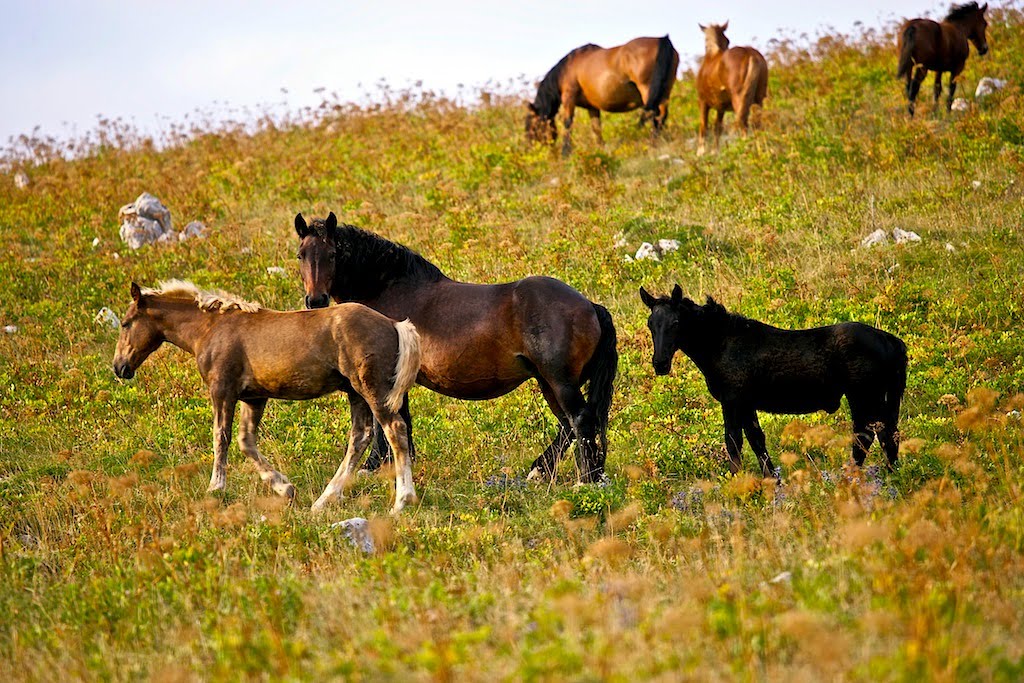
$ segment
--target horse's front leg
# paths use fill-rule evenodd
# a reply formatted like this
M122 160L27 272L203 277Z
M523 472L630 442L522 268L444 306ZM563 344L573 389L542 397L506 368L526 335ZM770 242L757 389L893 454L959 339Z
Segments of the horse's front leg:
M574 107L568 109L566 114L563 117L563 124L564 130L562 150L561 151L563 157L566 157L570 155L572 150L571 131L572 125L574 118Z
M756 411L752 410L748 410L744 420L744 432L749 443L757 456L761 466L762 474L765 478L772 477L777 477L774 466L767 451L765 435L759 424Z
M344 492L359 463L360 457L365 450L372 436L374 429L374 419L369 406L363 397L352 390L349 394L351 416L351 427L346 454L336 473L320 496L313 504L311 509L316 512L322 509L330 502L344 498Z
M738 473L742 467L741 455L743 440L742 428L743 424L740 416L740 412L734 405L722 403L725 437L725 444L730 461L729 465L730 471L734 474Z
M295 496L295 488L286 476L275 470L259 451L257 444L258 429L267 403L266 399L241 401L241 408L239 429L237 440L240 450L254 462L261 478L276 493L293 501Z
M947 112L950 112L952 107L957 86L958 76L959 78L959 72L951 72L950 76L948 98L947 96L946 104Z
M908 113L912 118L915 113L915 102L919 92L921 85L925 79L927 74L927 69L922 66L917 66L914 70L912 76L908 78L908 85L907 89L908 99Z
M597 143L602 146L604 142L603 140L601 120L600 110L591 107L588 111L590 119L591 128Z
M706 101L702 100L699 102L700 116L698 139L698 148L697 152L698 156L704 155L706 151L706 135L707 131L710 106Z
M942 71L936 71L935 73L933 93L934 95L934 106L937 111L938 107L942 92Z
M723 131L723 121L726 109L722 108L716 109L716 118L714 126L714 146L716 151L719 149L721 136Z
M213 469L209 486L208 492L225 490L226 484L228 454L231 438L231 434L236 403L236 396L213 388L211 393L214 415L213 440L214 454Z

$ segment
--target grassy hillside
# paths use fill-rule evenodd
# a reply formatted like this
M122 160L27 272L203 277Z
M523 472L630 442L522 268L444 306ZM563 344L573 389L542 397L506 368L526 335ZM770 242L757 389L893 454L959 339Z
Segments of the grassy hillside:
M606 116L603 150L579 124L571 159L523 146L521 101L492 95L470 110L435 97L396 93L389 104L367 110L329 106L253 133L226 127L180 138L167 149L110 123L66 160L55 142L37 141L9 150L0 182L0 324L18 328L0 336L0 615L0 675L4 680L317 678L477 680L510 679L1018 679L1024 676L1024 435L1018 411L1024 410L1024 233L1024 12L992 11L988 57L972 54L960 88L973 110L951 116L933 114L929 101L906 119L891 35L825 38L810 46L773 45L770 93L760 132L699 160L694 154L696 107L690 75L675 89L666 139L653 149L632 116ZM92 321L102 305L124 312L130 283L183 277L285 309L302 305L291 217L329 212L415 248L457 280L496 282L539 273L561 278L610 309L618 326L620 367L611 421L610 485L572 488L571 462L554 486L525 485L518 477L553 435L554 423L534 385L484 403L459 402L414 389L419 505L391 521L388 478L361 479L351 500L319 518L307 511L340 461L349 416L343 397L269 405L261 449L300 489L295 508L282 508L233 446L227 496L207 498L213 416L192 358L170 346L153 356L132 382L117 381L110 370L116 332ZM784 463L782 483L726 474L721 415L692 362L677 356L672 377L655 379L639 286L664 293L676 281L693 297L709 294L746 315L791 328L860 319L900 335L910 347L910 377L902 414L902 462L895 475L880 474L877 449L863 474L848 468L849 415L762 416L770 451ZM130 251L117 240L117 208L149 190L170 206L178 227L196 218L210 226L209 239ZM383 551L364 557L327 524L356 515L373 519ZM641 241L676 238L682 247L659 262L625 262ZM920 233L921 243L860 249L865 234L897 227ZM976 81L986 75L1009 79L1010 87L983 102L972 102ZM15 170L29 174L28 188L15 187Z

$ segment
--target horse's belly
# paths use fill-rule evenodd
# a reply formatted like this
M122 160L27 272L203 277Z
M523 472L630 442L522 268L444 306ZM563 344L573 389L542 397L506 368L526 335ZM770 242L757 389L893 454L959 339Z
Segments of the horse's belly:
M463 377L457 378L431 375L421 370L417 380L418 384L438 393L454 398L465 400L483 400L492 399L507 394L516 388L526 380L529 376L505 377L481 377L472 379Z

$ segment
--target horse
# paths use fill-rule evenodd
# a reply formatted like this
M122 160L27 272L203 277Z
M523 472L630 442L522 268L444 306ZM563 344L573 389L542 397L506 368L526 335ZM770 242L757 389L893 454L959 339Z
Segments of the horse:
M396 497L391 513L396 514L416 499L409 455L409 436L399 411L407 391L413 385L420 365L420 341L414 325L408 321L396 322L364 306L348 304L327 310L282 312L266 309L223 292L204 291L187 281L173 280L161 283L158 289L143 289L131 283L132 301L122 322L112 367L117 378L132 379L140 365L166 341L193 355L209 391L214 413L214 460L209 492L226 488L227 458L236 406L242 406L237 441L241 451L254 461L261 477L275 493L294 501L295 489L286 476L273 469L257 448L257 432L268 398L307 401L339 390L348 393L352 424L345 457L333 478L312 507L315 512L334 500L344 498L344 491L371 438L374 418L380 423L396 458Z
M602 143L600 112L622 113L643 107L640 126L648 120L652 121L652 138L658 136L667 118L669 99L679 64L679 56L667 35L661 38L643 37L634 39L621 46L605 48L592 44L583 45L566 54L541 80L533 103L527 103L526 134L528 142L554 143L557 138L556 115L561 107L564 130L562 153L566 156L571 150L571 129L576 107L586 109L590 115L591 125L598 142Z
M899 409L906 384L907 348L898 337L863 323L851 322L803 330L783 330L730 312L709 296L702 306L685 297L677 284L669 297L654 297L640 287L641 300L651 311L648 322L654 345L652 364L657 375L668 375L676 349L687 355L703 374L710 394L721 403L731 472L740 471L743 431L758 458L764 477L777 476L756 413L806 414L820 410L835 413L844 394L848 400L853 426L852 458L860 467L878 434L891 470L897 462L899 437L898 426Z
M390 317L412 320L422 337L421 366L417 383L446 396L469 400L485 400L504 395L533 377L560 426L556 437L531 466L528 476L554 478L557 462L575 439L578 475L584 483L602 478L607 451L607 425L617 364L616 332L610 313L558 279L534 276L503 284L471 284L450 279L420 254L371 232L338 222L333 212L326 219L313 219L308 226L300 212L293 223L300 242L298 254L307 307L325 307L331 302L359 302ZM412 429L406 403L403 413ZM580 388L589 382L585 399Z
M695 83L700 114L698 154L704 154L706 133L710 108L716 110L715 133L715 143L716 149L722 132L724 113L731 110L735 113L737 129L747 131L750 112L753 105L762 106L767 93L768 81L768 67L764 56L752 47L729 47L729 39L724 35L729 21L722 25L699 26L705 37L705 56L699 68Z
M979 55L985 55L988 51L986 36L987 22L984 15L988 7L987 3L981 7L975 2L952 6L942 23L922 18L915 18L904 23L900 31L898 44L899 56L897 78L906 78L905 90L908 102L907 111L912 118L915 112L915 103L919 90L929 71L935 71L934 90L934 101L937 108L942 91L942 72L950 72L949 91L946 103L947 112L951 109L957 84L956 80L963 70L970 51L969 43L974 43Z

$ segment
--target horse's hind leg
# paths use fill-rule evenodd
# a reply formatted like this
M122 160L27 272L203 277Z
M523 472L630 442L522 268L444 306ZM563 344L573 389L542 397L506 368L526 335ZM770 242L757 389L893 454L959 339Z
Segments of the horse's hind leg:
M349 481L355 472L361 456L371 439L373 431L373 415L367 402L358 393L351 391L349 397L351 416L351 429L345 456L337 471L323 492L313 504L311 509L315 511L319 510L333 500L343 498L345 489Z
M591 107L588 111L590 119L591 128L597 144L603 146L604 142L602 132L602 128L600 110Z
M934 80L934 105L936 110L938 109L938 105L942 94L942 72L936 70Z
M913 118L915 111L915 102L921 86L927 75L927 69L921 65L914 68L912 76L908 76L907 90L908 102L908 113Z
M701 101L699 102L700 116L698 138L698 148L697 153L699 157L706 153L706 137L710 107L708 103Z
M211 399L213 403L214 421L214 459L211 480L207 492L221 491L226 487L226 474L232 427L237 399L234 395L228 396L217 390L211 390Z
M266 399L248 401L242 401L237 440L240 450L254 462L259 472L261 479L269 485L274 492L291 500L295 498L295 489L286 476L275 470L258 450L257 441L258 430L266 405Z
M550 386L558 404L567 418L577 442L577 467L580 480L586 484L598 480L603 473L603 465L599 457L600 452L597 442L597 420L588 407L585 399L578 386L568 380L545 377L544 381Z
M954 96L956 91L958 78L960 74L959 70L950 73L949 86L949 90L946 103L947 112L950 112L954 100Z
M364 464L363 469L369 471L376 471L385 463L393 458L385 435L379 423L374 418L373 425L373 437L371 450ZM412 434L412 421L408 399L408 394L404 398L400 414L406 422L409 436L411 458L415 461L416 454Z
M763 477L774 477L778 476L776 472L767 450L765 435L759 424L756 411L750 409L744 421L744 432L748 441L759 460L761 467Z
M743 421L741 415L741 411L731 404L727 406L723 402L722 407L726 447L730 460L729 465L731 473L736 474L742 469L742 461L741 456L743 441Z
M862 466L866 457L875 439L874 423L878 421L878 401L861 397L848 396L848 401L850 406L854 437L852 445L851 455L858 466Z
M558 431L554 439L541 455L534 461L529 470L528 479L543 478L552 479L555 474L557 464L572 442L572 428L569 420L564 413L553 390L544 380L538 378L542 393L548 405L558 422Z
M397 515L408 505L416 502L417 498L412 475L408 433L406 423L399 414L385 414L378 413L378 417L393 452L396 470L396 493L395 502L390 514Z
M716 118L714 126L715 141L714 145L717 152L720 144L720 140L723 130L723 121L725 113L725 108L716 109Z

